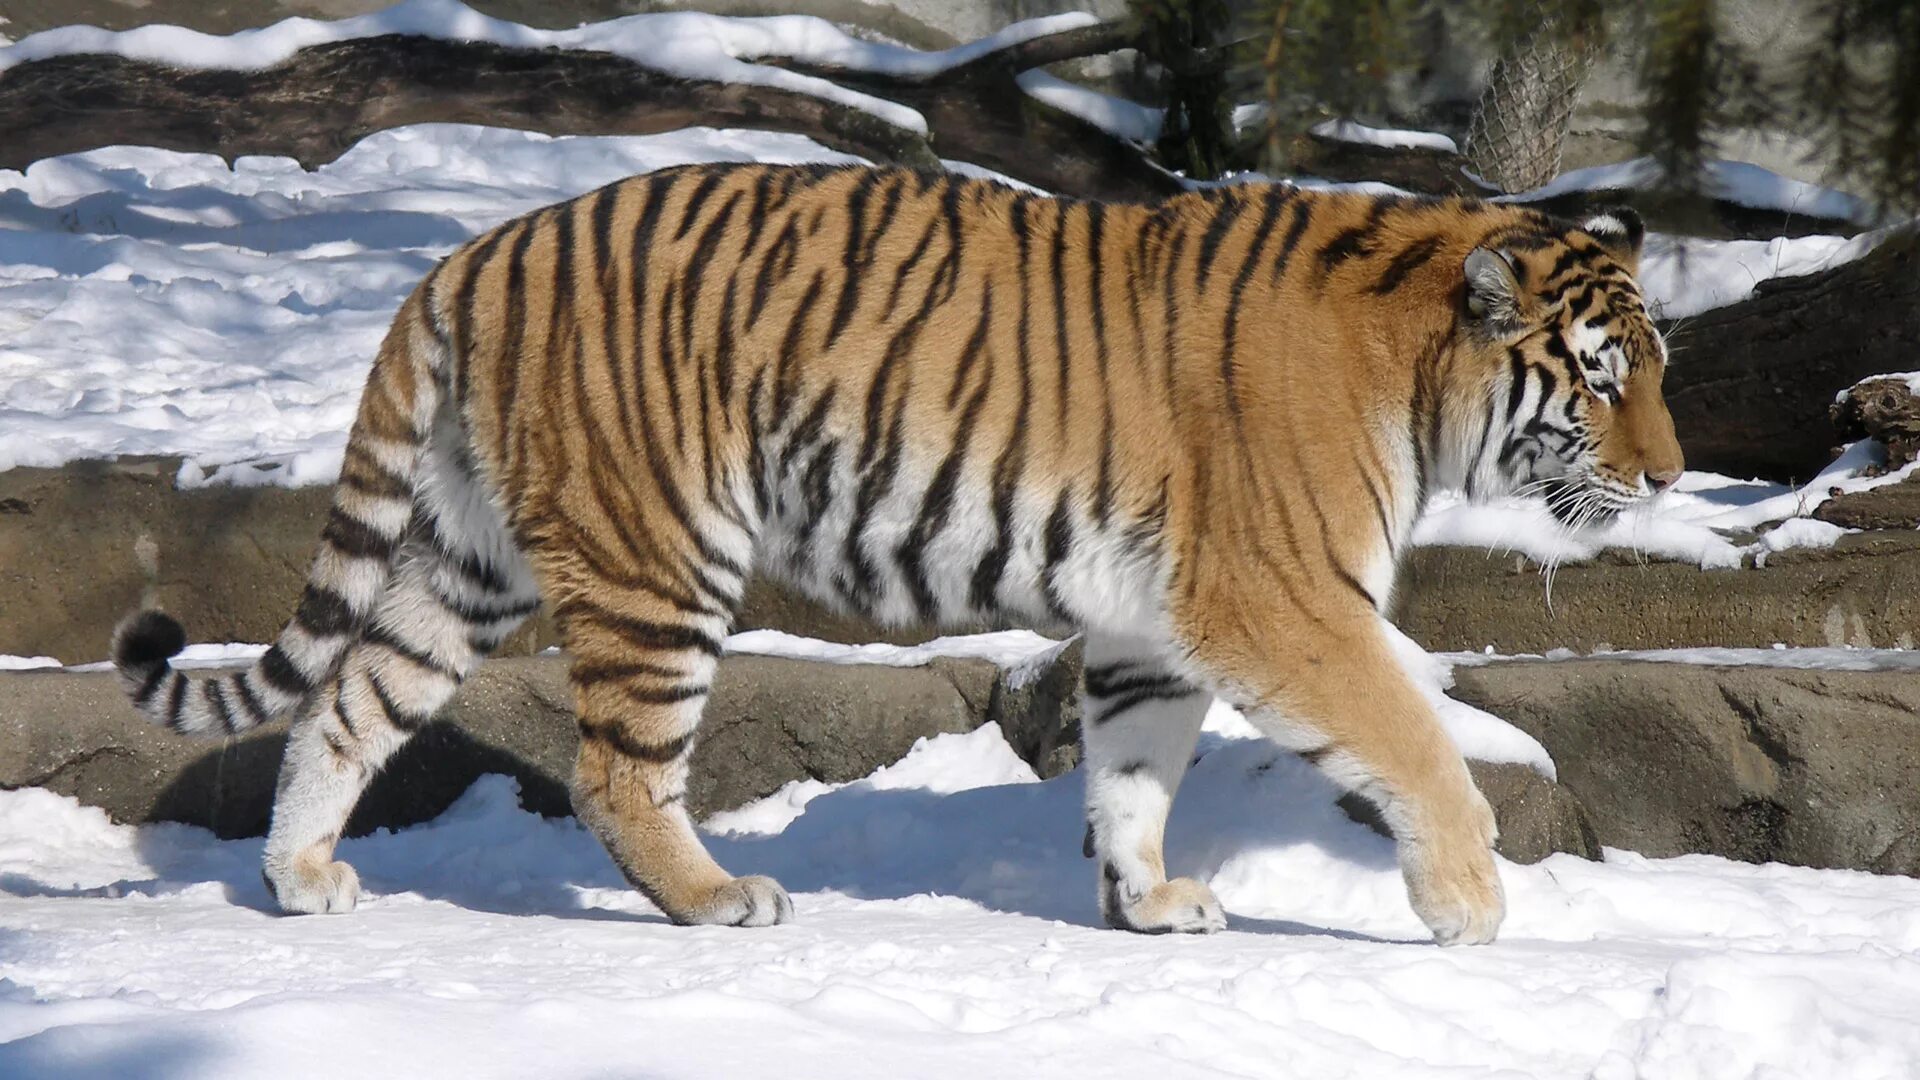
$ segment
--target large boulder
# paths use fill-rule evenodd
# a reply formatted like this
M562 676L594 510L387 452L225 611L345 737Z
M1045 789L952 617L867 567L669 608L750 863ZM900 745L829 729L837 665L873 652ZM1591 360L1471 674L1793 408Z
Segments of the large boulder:
M987 661L942 658L921 667L830 664L759 656L731 656L721 664L692 764L688 803L697 816L740 805L802 778L845 783L901 758L922 737L969 731L991 720L1037 730L1060 722L1023 713L1058 701L1009 694L1001 671ZM108 810L118 821L178 821L209 827L224 837L265 832L285 729L277 724L223 743L176 737L137 718L111 674L31 671L0 674L0 787L43 786ZM439 718L392 760L357 808L349 832L413 824L440 814L479 774L504 773L518 778L526 808L549 816L571 813L566 786L577 742L563 658L500 658L483 665Z
M1599 843L1656 857L1701 852L1742 859L1920 875L1920 672L1807 670L1745 666L1706 666L1595 659L1502 663L1456 669L1452 695L1509 720L1541 740L1556 761L1560 782L1577 798Z
M115 621L143 602L157 603L182 619L194 640L263 642L274 639L296 603L331 496L329 487L203 487L183 491L175 483L179 460L149 457L0 472L0 646L0 654L49 655L71 664L100 660ZM1901 527L1843 537L1832 549L1794 549L1771 554L1764 568L1713 570L1610 551L1591 563L1559 568L1551 608L1537 566L1521 558L1467 547L1420 547L1409 555L1396 591L1395 622L1429 649L1540 652L1556 647L1633 649L1693 645L1901 645L1920 641L1920 537L1901 516L1912 489L1900 485L1865 493L1876 501L1857 504L1864 525L1883 518ZM753 582L736 625L843 642L919 642L943 632L922 626L890 627L831 611L768 581ZM551 621L542 616L531 621L501 655L530 655L557 641Z

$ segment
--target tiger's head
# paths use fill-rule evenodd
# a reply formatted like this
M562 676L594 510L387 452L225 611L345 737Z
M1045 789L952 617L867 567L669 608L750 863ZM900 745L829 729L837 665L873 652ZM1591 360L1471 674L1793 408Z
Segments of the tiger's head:
M1644 228L1634 211L1621 209L1593 215L1579 224L1545 232L1524 232L1473 249L1465 258L1464 320L1490 362L1492 419L1466 483L1469 495L1538 490L1558 519L1576 525L1607 518L1671 486L1682 475L1683 457L1661 389L1668 352L1648 312L1635 278Z

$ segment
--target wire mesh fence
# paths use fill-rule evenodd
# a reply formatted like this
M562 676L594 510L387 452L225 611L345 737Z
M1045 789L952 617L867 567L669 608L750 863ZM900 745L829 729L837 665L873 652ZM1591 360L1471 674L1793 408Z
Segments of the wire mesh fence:
M1542 4L1537 29L1516 41L1494 64L1469 124L1465 154L1480 178L1507 191L1523 191L1542 185L1559 173L1563 151L1579 93L1599 52L1598 39L1574 40Z

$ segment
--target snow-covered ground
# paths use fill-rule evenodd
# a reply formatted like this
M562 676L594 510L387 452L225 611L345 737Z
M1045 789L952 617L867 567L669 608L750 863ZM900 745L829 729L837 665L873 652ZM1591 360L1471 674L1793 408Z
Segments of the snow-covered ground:
M224 842L189 826L128 828L45 790L0 791L0 1077L60 1078L453 1075L476 1077L1165 1077L1912 1078L1920 1063L1920 883L1911 879L1610 852L1603 864L1558 855L1536 866L1501 865L1511 913L1499 942L1475 949L1436 949L1406 904L1390 843L1341 816L1326 780L1217 711L1175 811L1168 840L1173 871L1209 879L1231 913L1229 931L1209 938L1145 938L1096 928L1093 871L1080 854L1079 774L1040 784L991 728L923 743L908 759L857 785L792 789L717 820L716 855L735 871L773 872L795 890L799 922L763 931L671 927L622 883L596 842L572 820L545 820L518 810L509 780L487 777L435 823L344 842L370 893L351 916L277 918L258 876L259 840Z
M333 480L366 369L395 308L436 259L486 226L627 175L686 161L852 161L798 135L697 129L646 137L559 137L458 125L422 125L371 135L334 162L308 172L287 158L248 157L229 167L216 157L121 146L37 162L23 173L0 171L0 469L125 454L182 454L182 483L324 483ZM1690 475L1650 513L1629 516L1602 533L1564 538L1538 501L1467 512L1443 503L1419 533L1422 541L1521 550L1537 558L1580 559L1608 543L1717 566L1733 565L1781 546L1831 543L1840 531L1802 520L1764 540L1728 539L1715 529L1750 528L1804 513L1870 462L1865 447L1800 491L1702 474ZM1644 276L1655 300L1685 311L1750 286L1777 268L1736 242L1689 247L1684 273L1657 236ZM1861 242L1813 237L1789 242L1857 248Z

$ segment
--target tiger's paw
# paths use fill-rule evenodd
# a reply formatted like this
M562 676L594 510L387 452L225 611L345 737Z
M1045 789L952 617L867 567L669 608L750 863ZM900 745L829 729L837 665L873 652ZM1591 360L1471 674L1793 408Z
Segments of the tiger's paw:
M1105 913L1108 924L1114 928L1149 934L1172 933L1212 933L1225 929L1226 923L1224 912L1209 886L1191 878L1178 878L1157 884L1130 901L1122 896L1113 896Z
M676 917L676 921L684 924L759 927L791 922L794 918L792 903L785 889L773 878L762 876L744 876L732 879L715 888L705 901Z
M356 907L360 891L357 873L345 862L296 859L283 864L269 862L263 869L263 878L282 911L287 914L333 914L350 912Z
M1504 893L1491 847L1497 831L1484 799L1475 798L1463 820L1454 829L1437 831L1435 839L1402 843L1401 863L1411 905L1440 945L1485 944L1495 939L1505 912Z

